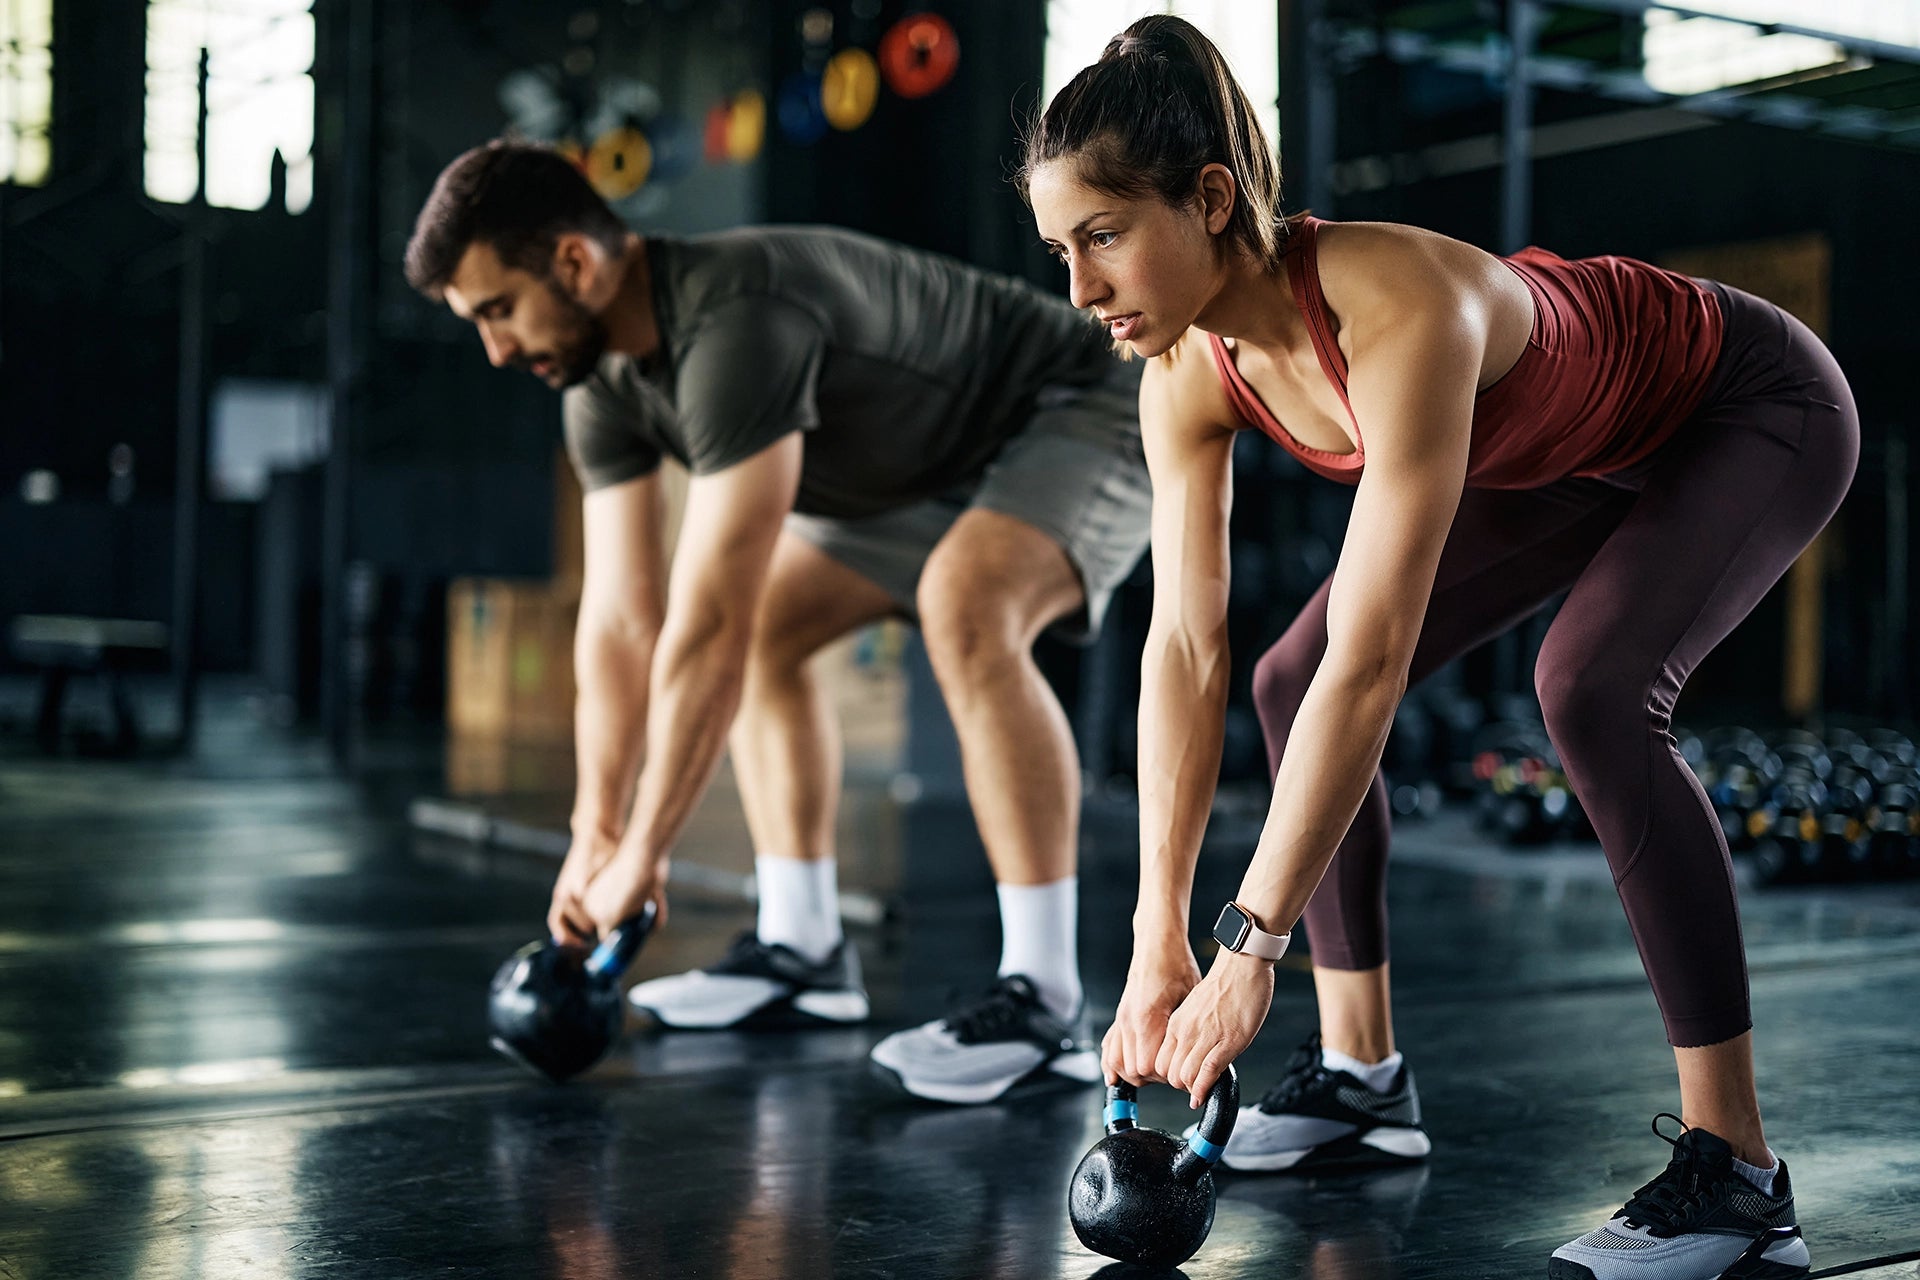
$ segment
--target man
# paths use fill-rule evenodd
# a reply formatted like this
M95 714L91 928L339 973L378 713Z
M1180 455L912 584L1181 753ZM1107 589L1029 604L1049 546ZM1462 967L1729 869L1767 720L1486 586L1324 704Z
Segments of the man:
M997 883L1004 944L998 979L973 1007L883 1039L872 1056L913 1094L953 1102L984 1102L1037 1072L1097 1080L1098 1064L1074 1032L1083 1002L1076 958L1078 765L1066 717L1029 654L1042 629L1088 637L1147 542L1150 495L1135 413L1138 378L1072 308L1018 282L854 233L822 228L756 228L682 240L633 236L569 163L546 149L497 143L464 153L440 175L406 252L409 282L478 326L491 363L525 368L564 393L565 438L585 492L586 570L576 643L578 780L570 849L554 889L548 924L559 939L589 940L663 895L670 851L729 739L757 861L758 923L710 968L638 984L630 999L669 1027L726 1027L775 1013L839 1024L863 1021L869 1010L856 955L837 918L834 836L840 765L838 735L806 660L834 638L888 615L917 620L961 744L966 787ZM692 476L670 589L663 561L659 464L668 455Z

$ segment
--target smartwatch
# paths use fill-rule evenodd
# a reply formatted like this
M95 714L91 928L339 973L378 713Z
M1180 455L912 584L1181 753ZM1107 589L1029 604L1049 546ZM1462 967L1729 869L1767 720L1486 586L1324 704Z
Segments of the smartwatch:
M1223 949L1269 960L1277 960L1283 956L1290 942L1290 933L1274 934L1261 929L1252 915L1236 902L1230 901L1223 907L1211 934Z

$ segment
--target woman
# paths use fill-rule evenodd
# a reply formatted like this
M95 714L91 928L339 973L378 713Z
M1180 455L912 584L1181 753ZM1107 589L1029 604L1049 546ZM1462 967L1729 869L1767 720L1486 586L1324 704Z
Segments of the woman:
M1153 483L1154 614L1144 656L1140 724L1142 879L1129 981L1102 1051L1108 1079L1165 1080L1200 1099L1261 1027L1273 993L1272 960L1304 911L1322 1024L1273 1092L1243 1112L1226 1160L1241 1169L1420 1159L1427 1151L1411 1079L1393 1046L1383 905L1389 810L1377 766L1396 704L1409 684L1566 592L1535 674L1549 732L1601 838L1675 1050L1684 1122L1668 1167L1605 1225L1556 1251L1549 1274L1568 1277L1800 1276L1808 1269L1785 1168L1767 1147L1755 1095L1744 953L1724 836L1669 733L1669 715L1688 673L1748 613L1837 509L1858 457L1858 417L1838 366L1804 325L1747 294L1616 257L1570 262L1533 248L1508 260L1415 228L1280 216L1278 170L1247 99L1211 42L1179 18L1138 21L1058 94L1031 133L1021 180L1043 236L1071 270L1072 300L1146 358L1140 413ZM1320 474L1358 487L1336 572L1254 670L1254 691L1276 777L1271 811L1236 900L1221 910L1222 952L1203 979L1186 940L1191 879L1218 768L1228 661L1225 639L1232 440L1251 425Z

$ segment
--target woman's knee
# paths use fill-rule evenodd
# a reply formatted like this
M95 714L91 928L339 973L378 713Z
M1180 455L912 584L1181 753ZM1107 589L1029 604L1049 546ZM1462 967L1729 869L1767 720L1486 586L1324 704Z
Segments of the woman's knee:
M1568 648L1543 647L1535 669L1535 686L1547 732L1570 773L1581 773L1581 763L1605 758L1623 747L1622 737L1650 729L1654 715L1645 683L1603 659L1600 654L1575 652Z
M1256 663L1252 675L1252 695L1256 710L1263 724L1272 727L1291 723L1317 670L1323 652L1320 647L1308 645L1289 633L1267 650Z

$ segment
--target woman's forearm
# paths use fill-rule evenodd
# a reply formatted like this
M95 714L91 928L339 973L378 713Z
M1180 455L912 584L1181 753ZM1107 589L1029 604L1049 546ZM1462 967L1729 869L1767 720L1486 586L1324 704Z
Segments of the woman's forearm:
M1295 721L1276 780L1269 814L1237 900L1271 932L1288 931L1300 917L1357 813L1378 768L1395 710L1405 690L1405 662L1335 659L1330 655L1312 681Z
M1222 744L1230 661L1224 635L1196 637L1184 632L1155 628L1149 635L1143 658L1139 715L1140 887L1134 922L1136 938L1185 943L1195 865L1217 783Z

